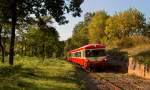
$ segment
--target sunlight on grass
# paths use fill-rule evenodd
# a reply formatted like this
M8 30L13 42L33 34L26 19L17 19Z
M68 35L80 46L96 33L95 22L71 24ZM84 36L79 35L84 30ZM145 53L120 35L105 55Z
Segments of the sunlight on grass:
M80 78L80 74L82 76L80 73L77 73L76 68L71 64L66 61L58 59L46 59L44 62L38 58L34 57L19 57L15 59L15 64L14 66L10 66L6 64L0 64L0 81L1 79L0 86L0 90L39 90L81 90L83 85L80 85L83 83L79 83L83 80Z

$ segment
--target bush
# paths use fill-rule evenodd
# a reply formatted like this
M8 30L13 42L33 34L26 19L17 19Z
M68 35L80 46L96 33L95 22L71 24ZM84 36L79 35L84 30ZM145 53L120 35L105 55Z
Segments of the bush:
M150 44L150 38L143 36L134 35L132 36L131 36L120 39L111 40L111 43L107 45L118 47L116 48L130 48L138 45L149 44Z
M133 42L134 43L130 38L123 38L125 39L120 39L122 40L118 41L117 46L120 48L129 48L134 46Z
M107 51L108 56L114 60L116 60L127 61L128 59L128 53L126 52L121 51L117 48L113 48L115 49L111 49Z
M141 63L145 64L150 65L150 50L146 50L146 51L141 52L134 56L135 59L138 60L139 63Z

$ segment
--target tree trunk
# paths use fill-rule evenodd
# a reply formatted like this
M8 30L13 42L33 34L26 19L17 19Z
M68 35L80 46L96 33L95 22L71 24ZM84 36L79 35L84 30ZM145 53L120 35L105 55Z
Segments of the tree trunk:
M2 29L2 25L0 25L0 45L2 52L2 63L4 63L5 55L5 50L2 43L1 35Z
M10 49L9 56L9 64L12 65L13 65L14 55L14 50L15 36L15 31L17 19L16 8L16 2L15 0L12 8L12 24L11 37Z

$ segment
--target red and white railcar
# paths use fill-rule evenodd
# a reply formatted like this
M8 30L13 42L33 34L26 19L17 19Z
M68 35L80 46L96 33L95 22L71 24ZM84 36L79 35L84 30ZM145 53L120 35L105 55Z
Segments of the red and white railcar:
M68 60L75 63L80 65L85 69L87 70L91 68L95 68L100 67L105 65L107 60L106 58L105 51L105 45L101 44L90 44L86 45L77 49L72 50L68 52L67 59Z

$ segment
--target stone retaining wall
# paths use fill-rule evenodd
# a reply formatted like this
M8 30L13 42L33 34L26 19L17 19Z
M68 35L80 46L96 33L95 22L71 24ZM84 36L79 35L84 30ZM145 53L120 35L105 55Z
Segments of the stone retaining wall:
M139 64L136 60L135 61L133 57L131 57L129 58L128 67L128 74L131 75L135 75L143 78L150 79L150 66L148 66L143 64Z

